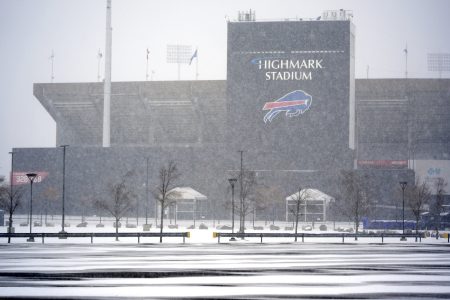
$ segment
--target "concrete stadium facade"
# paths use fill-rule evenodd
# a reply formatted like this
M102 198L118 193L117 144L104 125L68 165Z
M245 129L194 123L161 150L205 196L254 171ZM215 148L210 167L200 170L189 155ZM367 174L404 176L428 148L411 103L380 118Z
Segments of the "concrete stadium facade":
M182 174L177 186L190 186L209 198L209 217L229 218L226 202L231 198L228 178L236 176L240 166L239 150L243 150L244 168L256 171L259 184L279 188L281 200L298 190L299 186L318 189L338 199L340 194L339 173L343 170L356 169L368 175L370 184L379 191L378 203L389 205L397 195L399 180L414 181L415 161L450 161L450 79L354 79L354 38L350 21L298 21L294 22L229 22L227 81L180 81L116 82L112 84L111 107L111 148L102 148L103 83L43 83L34 85L34 94L57 123L57 147L36 149L26 148L14 148L14 172L41 171L46 177L36 188L38 197L49 186L60 191L62 182L62 145L70 145L66 149L66 201L69 211L78 211L98 198L108 197L107 187L128 171L135 171L132 180L139 202L136 212L141 215L146 204L150 215L154 214L154 198L146 192L147 158L149 162L148 186L152 188L158 184L158 169L170 160L176 161ZM313 95L313 105L300 114L295 112L284 120L281 113L269 122L265 122L264 102L275 103L277 98L301 88L304 95ZM275 80L277 75L255 79L266 60L273 68L275 59L298 68L304 62L312 61L311 67L327 64L328 71L318 70L310 80ZM262 42L267 39L275 41L270 47L289 40L282 50L290 56L281 57ZM336 35L336 29L340 37L331 46L327 37ZM310 49L320 47L336 50L310 53ZM301 48L305 39L310 39L309 48ZM292 40L292 36L301 36L296 44ZM283 220L284 212L279 212L279 218ZM334 104L328 99L338 99ZM315 130L301 131L308 127Z

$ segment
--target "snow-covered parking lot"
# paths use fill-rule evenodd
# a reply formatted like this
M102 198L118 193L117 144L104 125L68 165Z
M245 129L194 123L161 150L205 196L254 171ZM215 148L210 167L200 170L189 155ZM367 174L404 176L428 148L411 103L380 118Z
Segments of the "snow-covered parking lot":
M238 239L234 243L223 237L219 245L213 235L214 230L211 222L207 222L209 229L188 229L189 221L177 228L163 231L189 231L191 235L184 245L181 237L164 238L164 243L159 245L157 237L141 237L139 245L135 237L121 237L118 243L111 237L105 238L95 237L92 245L89 237L61 239L47 237L44 245L39 237L34 243L27 243L25 238L14 238L9 245L5 237L0 239L0 298L91 298L225 298L302 298L377 299L400 298L407 299L450 298L450 245L446 239L424 238L420 244L410 237L405 243L398 238L385 238L383 245L380 238L365 237L355 241L348 237L343 245L341 238L305 238L305 242L294 243L293 238L265 238L261 245L259 238ZM108 219L104 228L96 228L94 220L89 220L88 226L84 228L71 226L65 229L69 232L113 232L112 222ZM35 227L32 232L58 232L60 227L56 221L54 227ZM141 219L138 228L121 228L119 232L143 232ZM29 228L24 226L16 226L16 232L28 232ZM265 226L264 232L273 232ZM309 232L321 233L318 229ZM150 232L158 232L155 227ZM289 232L282 229L276 232ZM7 231L4 226L0 231ZM250 229L246 232L256 232Z
M399 298L407 299L450 298L450 246L444 242L439 244L415 243L376 244L366 243L350 244L330 243L277 243L259 244L241 240L231 244L140 244L124 243L75 244L67 242L50 244L28 243L0 244L0 297L75 298L130 298L137 297L173 298L177 297L222 298L305 298L376 299Z

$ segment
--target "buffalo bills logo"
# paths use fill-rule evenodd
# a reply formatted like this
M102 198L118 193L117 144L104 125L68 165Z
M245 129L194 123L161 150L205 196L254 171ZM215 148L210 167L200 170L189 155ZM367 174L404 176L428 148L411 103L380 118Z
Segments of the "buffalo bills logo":
M264 117L264 123L270 122L281 112L286 112L286 116L291 117L298 116L306 111L310 108L312 100L311 96L303 91L299 90L295 90L285 95L277 100L273 102L268 102L264 104L263 110L270 110Z

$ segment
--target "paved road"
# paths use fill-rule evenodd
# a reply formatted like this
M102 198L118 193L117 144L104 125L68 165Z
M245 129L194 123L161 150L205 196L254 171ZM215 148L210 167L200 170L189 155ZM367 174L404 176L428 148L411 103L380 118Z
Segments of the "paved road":
M405 299L450 298L450 245L405 244L383 245L359 244L247 244L203 245L157 245L153 244L129 245L32 244L0 245L0 297L75 298L157 298L248 298L262 299L266 298L363 299L382 299L401 298Z

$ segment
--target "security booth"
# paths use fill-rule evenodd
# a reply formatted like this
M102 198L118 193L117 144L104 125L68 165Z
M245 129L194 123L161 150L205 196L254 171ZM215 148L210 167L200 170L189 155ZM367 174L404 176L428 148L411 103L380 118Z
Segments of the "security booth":
M318 221L325 222L327 221L327 208L331 202L335 202L334 198L316 189L302 189L302 190L291 195L286 198L286 222L292 221L296 218L294 213L296 208L297 202L300 198L299 221L308 222Z
M181 219L185 220L192 219L194 226L197 219L201 218L206 215L207 209L207 197L194 189L190 187L177 187L172 189L168 192L169 198L169 204L167 209L167 213L170 218L174 218L176 225L177 219Z

